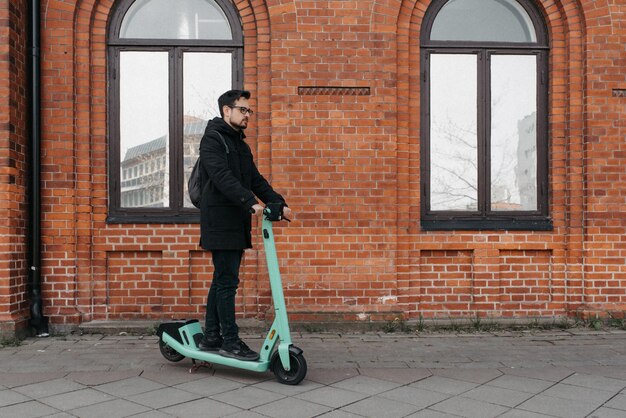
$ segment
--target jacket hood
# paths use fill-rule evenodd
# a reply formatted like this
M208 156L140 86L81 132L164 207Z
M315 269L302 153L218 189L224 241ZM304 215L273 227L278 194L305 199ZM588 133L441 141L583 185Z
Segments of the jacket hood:
M208 121L207 126L205 132L213 131L217 131L223 135L228 136L234 139L242 139L246 137L243 131L237 131L229 125L220 117L216 117Z

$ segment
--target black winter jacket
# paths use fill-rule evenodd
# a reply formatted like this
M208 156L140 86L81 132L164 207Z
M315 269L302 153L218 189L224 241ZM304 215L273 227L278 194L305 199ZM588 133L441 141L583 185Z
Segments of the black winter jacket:
M252 247L251 234L251 218L250 209L258 202L255 195L264 203L285 202L283 197L275 191L259 172L253 160L251 149L244 141L245 135L235 130L221 118L214 118L208 122L204 135L200 143L200 156L204 173L203 182L204 186L201 201L201 247L207 250L238 250ZM215 130L221 134L226 144L224 144Z

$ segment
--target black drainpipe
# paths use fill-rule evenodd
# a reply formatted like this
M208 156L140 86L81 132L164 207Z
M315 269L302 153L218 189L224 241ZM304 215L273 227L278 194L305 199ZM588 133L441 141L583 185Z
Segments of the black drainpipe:
M41 74L40 63L40 0L31 0L30 7L30 72L30 107L29 111L30 119L30 185L29 197L30 211L29 225L30 229L29 238L29 280L31 287L31 312L30 325L35 329L37 337L48 337L48 318L43 315L43 303L41 293L41 200L41 172L40 167L41 117L40 78Z

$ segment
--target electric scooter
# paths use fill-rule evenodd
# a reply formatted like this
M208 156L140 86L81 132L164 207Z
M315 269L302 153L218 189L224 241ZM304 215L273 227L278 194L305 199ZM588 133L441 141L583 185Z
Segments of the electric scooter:
M198 347L203 334L200 324L197 319L189 320L177 320L160 324L157 331L160 351L164 358L172 362L178 362L187 357L191 358L194 365L189 371L192 372L201 366L209 366L213 363L258 372L272 371L280 383L291 385L296 385L304 379L307 371L307 364L302 350L292 344L288 319L279 269L272 227L272 223L283 219L288 220L282 216L283 204L267 204L263 212L262 232L275 315L273 323L264 341L259 353L260 357L257 361L246 361L222 356L216 352L200 351ZM196 360L203 362L197 366Z

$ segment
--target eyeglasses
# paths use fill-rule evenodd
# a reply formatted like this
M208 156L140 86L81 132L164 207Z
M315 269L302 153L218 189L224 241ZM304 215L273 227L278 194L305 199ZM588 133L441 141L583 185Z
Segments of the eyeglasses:
M234 109L235 108L239 109L239 110L243 115L247 115L247 114L251 115L254 113L252 109L242 106L237 106L229 105L227 106Z

